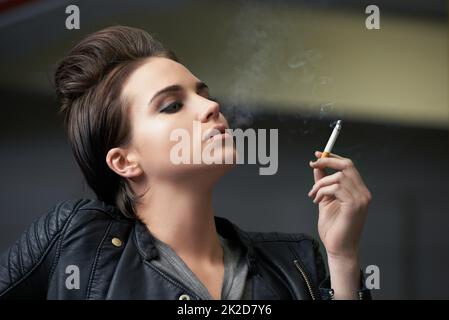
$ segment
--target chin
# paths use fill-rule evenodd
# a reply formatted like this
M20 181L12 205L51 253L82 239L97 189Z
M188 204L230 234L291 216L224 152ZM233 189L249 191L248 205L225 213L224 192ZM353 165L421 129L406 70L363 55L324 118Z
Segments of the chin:
M208 178L214 179L218 179L226 173L231 170L236 166L236 152L235 148L225 148L225 146L222 150L222 155L218 158L213 158L213 163L206 163L204 162L200 164L194 165L190 165L190 172L197 174L202 177L204 173ZM229 163L226 163L226 158Z

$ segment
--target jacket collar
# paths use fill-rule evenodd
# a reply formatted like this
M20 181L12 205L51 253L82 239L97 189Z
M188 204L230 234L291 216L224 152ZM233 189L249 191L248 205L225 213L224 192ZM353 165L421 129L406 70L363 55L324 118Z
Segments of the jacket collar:
M225 238L236 241L238 243L245 249L248 266L250 270L253 268L255 260L255 255L253 243L247 232L241 229L234 223L224 217L214 216L215 223L217 232ZM155 241L155 237L146 226L146 225L139 220L136 219L134 236L135 234L135 242L139 252L145 260L150 260L156 258L158 255L158 251L154 243Z

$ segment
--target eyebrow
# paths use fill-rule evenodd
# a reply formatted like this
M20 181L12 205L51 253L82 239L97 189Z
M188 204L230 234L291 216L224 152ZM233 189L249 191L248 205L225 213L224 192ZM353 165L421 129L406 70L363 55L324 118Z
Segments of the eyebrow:
M151 99L149 103L150 105L154 99L163 94L171 92L176 92L184 90L182 89L184 88L180 85L171 85L169 86L164 88L158 91ZM196 91L202 90L204 89L208 89L208 87L204 82L200 81L196 83Z

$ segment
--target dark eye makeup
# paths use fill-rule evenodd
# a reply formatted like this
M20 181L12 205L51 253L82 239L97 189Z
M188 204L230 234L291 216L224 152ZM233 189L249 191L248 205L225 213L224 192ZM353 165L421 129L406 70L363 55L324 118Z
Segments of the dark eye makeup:
M160 110L161 113L173 113L177 112L183 107L183 103L179 101L174 101L176 102L171 103L166 106L162 107Z
M160 109L159 113L169 113L167 114L175 113L182 109L182 107L185 105L180 101L175 101L161 108ZM213 97L209 97L206 99L216 102L218 102L219 101L215 98Z

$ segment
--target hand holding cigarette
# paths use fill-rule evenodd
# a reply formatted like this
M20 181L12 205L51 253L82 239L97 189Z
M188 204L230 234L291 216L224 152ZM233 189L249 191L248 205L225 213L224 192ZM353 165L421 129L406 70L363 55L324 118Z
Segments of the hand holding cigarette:
M341 297L356 291L349 285L358 286L359 273L358 264L358 248L369 204L372 197L370 192L364 183L359 173L350 159L331 153L333 147L342 126L339 119L323 152L316 151L315 156L319 159L310 162L313 172L315 183L308 194L319 207L318 229L320 237L327 252L333 288L337 294L335 287L340 285L344 288L340 290ZM330 175L326 175L325 168L330 168L338 171ZM358 269L352 273L347 273L348 268Z

